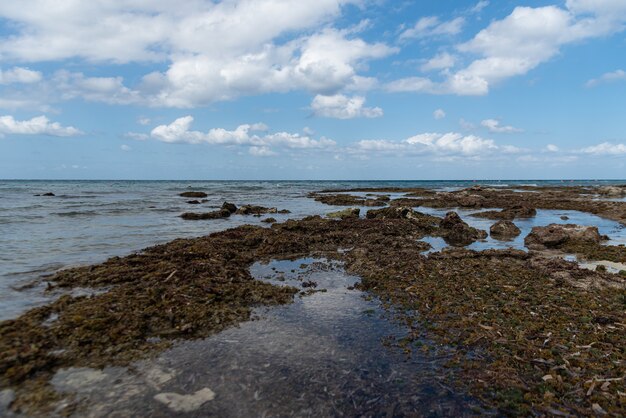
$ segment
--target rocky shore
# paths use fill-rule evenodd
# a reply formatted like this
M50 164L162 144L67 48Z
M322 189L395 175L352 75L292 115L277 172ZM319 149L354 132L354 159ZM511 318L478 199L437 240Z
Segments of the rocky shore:
M602 196L624 196L626 187L615 187L610 190L580 187L496 189L479 186L453 192L439 192L422 189L369 189L350 192L383 193L407 193L400 199L374 195L363 198L330 190L310 195L323 204L342 206L379 206L361 217L357 208L337 211L327 218L317 216L277 223L267 227L244 226L194 239L179 239L123 258L115 257L102 264L65 270L47 279L50 289L82 287L107 290L91 296L64 296L49 305L30 310L18 318L0 323L0 391L11 396L8 409L28 415L72 414L76 406L56 392L49 381L62 368L124 365L153 356L180 340L203 338L249 319L254 306L288 304L305 289L275 286L252 279L248 268L257 261L315 256L342 261L348 273L361 277L358 288L377 297L407 326L407 337L389 349L430 350L445 347L454 353L446 366L459 375L450 390L466 392L502 415L602 415L623 416L626 412L626 352L626 271L611 273L601 269L589 270L559 257L571 253L585 259L626 263L626 246L603 245L604 239L592 225L547 225L535 227L525 239L529 251L511 250L472 251L462 247L488 236L488 232L472 227L457 214L456 208L483 210L475 215L498 221L489 232L504 239L519 235L515 220L534 217L537 209L566 209L590 213L626 224L626 201L604 200ZM184 219L212 219L233 214L269 214L279 212L273 208L224 204L220 210L198 217L183 215ZM447 250L426 254L428 237L441 237L452 246ZM444 218L419 212L419 207L448 209ZM433 348L418 343L425 334L434 342Z

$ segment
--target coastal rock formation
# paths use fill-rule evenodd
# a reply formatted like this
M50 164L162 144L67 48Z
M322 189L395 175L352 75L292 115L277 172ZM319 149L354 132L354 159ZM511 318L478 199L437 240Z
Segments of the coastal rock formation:
M519 235L521 231L513 222L506 220L501 220L493 224L490 228L490 235L497 239L511 239Z
M526 206L521 205L517 205L498 211L487 211L475 213L470 216L476 217L497 220L507 220L511 221L517 218L530 218L536 216L536 209Z
M179 196L183 197L194 198L205 198L209 196L204 192L194 191L190 191L188 192L184 192L179 194Z
M382 220L393 219L406 219L411 221L415 225L425 231L431 232L439 225L441 218L421 213L409 207L395 206L374 210L369 210L366 214L366 219L378 219Z
M258 215L270 213L275 215L279 211L275 208L269 208L261 206L253 205L244 205L236 209L235 213L241 215Z
M448 244L462 246L470 244L475 241L481 239L485 239L487 235L486 231L480 230L472 227L462 220L456 212L452 211L447 213L445 217L440 221L439 228L439 235L445 239Z
M328 218L335 219L355 219L359 218L360 213L360 209L358 208L348 208L343 210L329 213L327 215Z
M185 220L208 220L215 219L228 218L231 214L229 210L223 209L218 210L210 212L202 213L198 213L188 212L181 214L181 218Z
M191 200L186 202L189 204L201 204L201 202L197 200Z
M463 207L482 208L486 198L482 196L478 195L468 195L466 196L462 196L457 199L459 206Z
M591 226L583 226L572 224L551 224L544 227L533 227L529 235L525 238L524 242L527 247L531 249L541 250L548 248L559 248L567 242L572 241L596 244L600 243L602 238L597 227Z
M231 214L236 212L238 208L237 207L235 204L227 202L224 202L221 208L222 209L229 211Z
M317 201L328 205L343 206L366 206L370 207L385 206L390 199L388 196L378 196L374 199L368 198L364 198L347 194L338 194L316 193L311 193L307 196Z
M619 197L626 196L626 186L604 186L606 187L601 187L598 189L598 193L605 196L610 197Z

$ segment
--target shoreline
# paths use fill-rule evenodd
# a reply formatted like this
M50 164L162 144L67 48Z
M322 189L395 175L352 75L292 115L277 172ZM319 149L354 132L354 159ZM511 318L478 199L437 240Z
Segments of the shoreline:
M624 319L621 304L626 280L617 274L583 269L571 262L544 258L540 253L511 250L472 251L452 248L424 255L429 245L418 240L434 235L448 239L481 239L475 229L457 222L447 228L437 216L419 214L419 207L487 209L518 207L581 210L626 224L626 202L590 201L599 190L582 187L528 188L523 192L478 187L447 193L419 189L403 190L412 196L377 203L368 219L349 217L337 220L314 217L277 223L268 228L243 226L192 239L179 239L124 257L114 257L101 264L64 270L48 279L57 288L110 288L106 293L85 297L65 296L51 304L31 310L14 320L1 322L0 388L15 390L11 409L40 413L61 400L48 383L56 371L68 367L100 367L125 364L160 353L176 340L201 339L248 319L254 306L290 303L298 290L254 281L248 269L255 262L319 255L344 262L348 273L361 277L359 288L400 310L398 315L417 336L424 332L441 344L458 350L450 366L467 378L457 387L477 397L485 404L507 414L527 414L533 412L587 414L597 406L611 414L625 411L618 381L624 377ZM615 262L626 261L625 247L602 248L598 243L564 242L560 249L593 258L609 257ZM326 202L361 206L368 198L332 197L336 190L310 195L316 199L324 194ZM482 359L467 360L467 353L478 349L488 354ZM410 337L405 343L406 350L420 349ZM392 191L368 188L354 191L370 193ZM496 212L492 216L507 218L509 213ZM592 390L590 385L604 385L605 389ZM614 363L602 364L601 358L609 359ZM576 334L564 330L575 327Z

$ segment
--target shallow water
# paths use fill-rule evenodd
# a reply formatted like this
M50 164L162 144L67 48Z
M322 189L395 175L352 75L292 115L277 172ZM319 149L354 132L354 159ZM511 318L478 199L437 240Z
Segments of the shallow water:
M366 300L361 292L349 289L359 279L345 273L337 262L308 258L291 261L273 261L268 264L256 264L250 269L256 278L276 284L302 287L302 283L316 282L316 290L327 289L304 297L297 296L292 305L256 310L257 319L200 341L182 342L152 361L138 362L131 369L109 368L102 371L87 369L68 369L58 372L53 381L58 391L78 396L86 410L77 409L76 416L131 416L167 416L187 405L187 415L231 417L248 416L403 416L407 415L434 416L475 416L480 410L477 402L449 387L448 369L442 367L450 353L442 349L426 351L415 349L408 355L396 346L388 347L385 341L393 341L406 335L406 329L388 317L376 300ZM176 404L163 404L164 392L178 399Z

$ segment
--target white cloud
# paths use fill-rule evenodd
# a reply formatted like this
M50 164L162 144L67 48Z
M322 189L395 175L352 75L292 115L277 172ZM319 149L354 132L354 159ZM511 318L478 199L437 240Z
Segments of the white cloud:
M61 73L59 87L65 100L80 96L88 100L122 104L137 104L185 108L203 105L244 95L305 90L318 94L335 94L344 89L363 90L375 86L376 80L359 74L369 60L378 59L398 51L382 43L368 43L358 37L359 31L367 26L367 22L345 30L334 29L326 24L341 15L343 6L362 0L321 0L313 2L294 0L230 0L219 2L197 0L184 2L145 0L132 1L112 0L105 2L65 2L62 7L43 0L24 0L18 5L3 1L0 5L0 16L13 24L16 29L15 35L0 39L0 55L7 59L33 62L79 58L99 62L127 63L152 61L167 65L166 71L147 74L138 85L129 88L120 77L91 77L81 74Z
M270 155L271 147L281 147L289 149L331 149L336 145L335 141L326 138L314 139L307 135L285 132L267 133L268 127L263 124L244 124L231 131L221 128L212 128L208 132L194 131L190 130L193 120L193 116L186 116L177 119L169 125L159 125L152 130L150 136L156 140L169 143L205 144L231 146L250 146L249 152L254 155Z
M560 150L559 147L553 144L548 144L546 147L546 151L551 152L558 152Z
M482 121L481 122L481 126L487 128L490 132L495 133L514 133L523 132L523 130L512 126L502 126L498 120L492 119L487 119Z
M52 122L45 116L32 117L32 119L20 121L9 115L0 116L0 136L7 135L44 135L61 137L65 137L81 135L81 131L71 126L65 127L57 122Z
M420 69L425 72L436 70L448 69L454 66L457 59L452 55L446 52L437 55L430 59L421 66Z
M433 113L433 117L438 120L442 119L446 117L446 114L444 110L442 109L436 109Z
M27 68L21 67L15 67L4 71L0 68L0 85L10 84L15 83L22 83L26 84L35 83L41 81L42 77L42 73L40 72L31 70Z
M148 139L151 137L147 134L143 133L130 132L128 132L124 134L124 137L136 140L143 141Z
M137 123L141 125L146 126L150 124L151 123L151 119L149 118L143 117L138 119L137 118Z
M125 144L121 145L120 149L123 151L127 152L132 150L132 148L128 145Z
M472 13L479 13L485 8L489 5L490 2L486 0L481 0L469 11Z
M276 152L272 151L269 147L263 146L259 147L257 146L253 146L249 148L249 153L254 156L263 157L271 156L276 155Z
M383 116L383 110L379 107L365 107L365 98L361 96L348 97L342 94L332 95L333 96L316 95L311 104L311 108L316 116L327 117L341 119L350 119L359 117L374 118Z
M599 155L622 155L626 154L626 144L618 143L620 144L616 144L606 142L593 146L589 146L578 151L586 154Z
M407 29L400 34L400 40L425 38L429 37L447 35L455 35L460 33L465 23L465 19L461 17L458 17L449 21L442 22L437 16L430 16L428 17L424 17L419 19L412 28Z
M626 81L626 72L620 69L612 72L608 72L596 79L592 79L586 82L586 87L594 87L600 84L613 82L618 81Z

